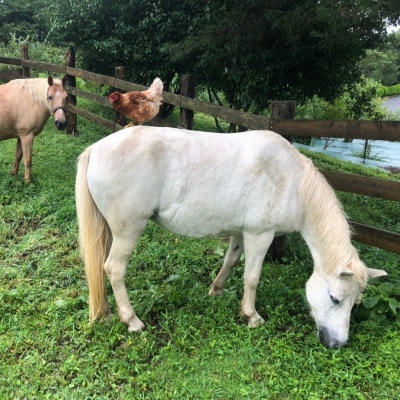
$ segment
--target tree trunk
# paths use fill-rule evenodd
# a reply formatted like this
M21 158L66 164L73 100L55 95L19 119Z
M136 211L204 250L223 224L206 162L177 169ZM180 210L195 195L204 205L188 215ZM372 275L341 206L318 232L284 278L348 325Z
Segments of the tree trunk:
M295 117L295 112L296 102L294 101L273 101L271 104L271 119L294 119ZM286 136L282 135L291 143L293 142L292 137L293 136Z

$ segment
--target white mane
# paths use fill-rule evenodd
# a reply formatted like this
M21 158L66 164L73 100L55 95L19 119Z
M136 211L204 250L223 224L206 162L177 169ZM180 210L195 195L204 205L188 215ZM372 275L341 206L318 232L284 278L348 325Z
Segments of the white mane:
M33 101L37 102L41 102L47 106L47 95L48 83L46 78L33 78L29 79L17 79L10 82L12 82L19 87L24 91L31 97ZM55 83L61 83L58 79L54 79Z
M310 160L304 157L305 171L303 180L301 184L301 189L300 194L305 211L306 229L312 229L313 233L312 236L319 238L319 243L324 247L319 249L319 253L325 255L324 263L326 272L328 273L337 268L343 266L348 266L353 258L356 252L351 242L351 230L341 204L337 198L333 190L324 177L317 169Z

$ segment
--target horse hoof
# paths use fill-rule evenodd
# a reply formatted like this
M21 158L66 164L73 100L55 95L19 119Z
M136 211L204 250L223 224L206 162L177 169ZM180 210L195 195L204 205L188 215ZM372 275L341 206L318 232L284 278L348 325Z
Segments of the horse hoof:
M212 287L209 291L208 295L213 297L217 296L221 296L223 293L223 289L221 288L216 288Z
M128 330L130 332L138 332L144 330L145 326L143 322L137 317L136 317L129 323Z
M264 324L265 322L265 321L262 317L257 314L257 315L248 319L248 327L253 328L257 327Z

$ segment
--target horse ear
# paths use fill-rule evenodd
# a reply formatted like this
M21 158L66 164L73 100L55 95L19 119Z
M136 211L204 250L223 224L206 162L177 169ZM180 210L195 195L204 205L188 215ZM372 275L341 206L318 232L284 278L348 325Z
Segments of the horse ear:
M62 79L62 84L63 88L65 88L67 83L67 76L65 75Z
M49 75L48 78L48 85L51 86L53 85L53 79L51 75Z
M367 267L367 271L368 275L370 278L374 278L383 276L387 276L388 275L386 271L378 269L374 269L370 268Z
M344 278L346 278L354 276L355 272L350 269L350 268L346 266L339 269L338 274L339 272L339 277Z

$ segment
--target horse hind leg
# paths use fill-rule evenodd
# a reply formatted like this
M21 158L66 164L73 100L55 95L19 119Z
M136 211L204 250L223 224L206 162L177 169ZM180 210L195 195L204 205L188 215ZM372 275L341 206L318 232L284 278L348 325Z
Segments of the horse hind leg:
M24 158L25 174L25 180L27 184L31 184L31 178L32 156L32 150L34 137L33 133L26 134L28 135L23 135L17 139L15 158L11 174L15 176L18 172L21 159Z
M242 316L247 320L249 327L255 327L264 323L264 319L257 313L255 306L256 292L260 277L264 258L274 236L274 232L266 232L260 235L248 234L244 234L244 250L246 254L245 260L244 283L244 291L241 309Z
M12 175L17 175L19 168L20 162L22 158L23 154L22 149L21 142L20 138L17 139L16 148L15 157L13 165L11 172Z
M222 295L225 284L228 277L233 267L236 266L239 261L240 257L243 252L243 236L232 236L230 239L230 243L226 254L224 260L223 265L221 269L211 285L209 293L210 296Z
M133 308L131 305L125 284L125 278L126 270L129 260L139 236L139 234L127 239L114 236L110 252L104 266L105 271L112 287L116 303L118 308L118 312L120 320L127 325L130 332L135 331L140 331L144 329L144 323L137 317Z

